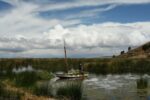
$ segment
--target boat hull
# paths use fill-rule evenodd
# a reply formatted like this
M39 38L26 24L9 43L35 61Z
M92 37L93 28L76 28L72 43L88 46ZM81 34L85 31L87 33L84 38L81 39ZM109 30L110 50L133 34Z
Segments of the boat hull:
M81 75L83 74L79 75L56 75L56 77L59 77L61 79L83 79L89 76L86 74Z

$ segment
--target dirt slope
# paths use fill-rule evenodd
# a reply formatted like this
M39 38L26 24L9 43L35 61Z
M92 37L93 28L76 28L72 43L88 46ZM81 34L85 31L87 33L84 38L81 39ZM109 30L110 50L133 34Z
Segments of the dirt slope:
M124 53L122 50L122 53L117 57L131 58L150 58L150 41L134 49L129 48L131 47L128 48L128 52Z

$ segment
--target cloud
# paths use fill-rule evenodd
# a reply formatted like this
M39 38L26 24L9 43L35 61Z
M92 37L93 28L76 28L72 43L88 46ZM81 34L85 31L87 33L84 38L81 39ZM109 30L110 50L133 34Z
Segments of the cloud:
M97 24L89 25L79 25L78 27L72 28L63 28L63 27L59 25L49 31L50 32L44 33L48 35L49 39L57 39L61 40L65 38L68 43L68 46L77 48L77 47L81 48L103 47L115 47L132 46L137 46L145 42L150 40L150 32L148 29L150 28L150 24L149 22L129 23L125 24L117 23L110 22L110 23Z
M149 3L150 1L148 0L128 0L124 1L120 0L108 0L110 1L102 0L87 0L86 2L83 0L72 0L71 2L67 1L68 2L54 3L48 1L50 0L46 0L43 4L42 2L44 1L39 0L35 0L31 2L30 0L3 0L1 1L6 2L12 5L13 7L9 12L3 13L0 14L0 27L1 27L0 31L0 35L3 36L4 34L10 36L8 37L12 37L15 35L19 34L24 35L30 37L39 37L42 32L46 31L55 26L58 24L60 24L65 27L78 25L84 23L83 21L82 23L82 18L92 18L98 14L112 9L121 4L138 4ZM92 9L85 9L81 11L79 12L81 13L72 13L62 16L64 17L58 18L57 19L58 13L54 18L46 19L44 18L39 16L39 13L43 11L53 11L69 9L74 8L78 8L81 7L95 7ZM35 2L37 3L32 3ZM99 6L101 7L96 7Z
M0 25L1 29L0 31L0 35L5 35L3 34L10 36L10 37L16 35L16 34L20 34L25 35L29 37L36 37L44 31L47 30L52 27L56 25L61 23L64 26L76 24L80 23L80 20L68 20L52 19L48 20L40 18L37 16L36 15L36 10L39 6L40 5L29 4L23 3L18 6L17 6L11 10L11 11L6 14L6 13L2 16L0 16Z
M116 54L129 46L137 46L146 42L150 40L150 22L143 22L127 23L125 24L121 23L107 22L99 24L82 25L82 18L92 18L93 16L97 16L97 14L113 9L118 6L122 5L139 4L143 4L150 3L150 0L85 0L75 0L67 1L59 3L53 2L49 2L49 0L44 1L42 0L28 0L3 0L1 1L6 2L13 6L9 11L5 12L0 12L0 55L4 56L5 53L10 54L8 57L29 57L33 56L37 57L46 56L48 55L54 57L63 56L63 43L62 41L65 37L68 49L72 56L78 55L79 56L84 56L111 55L112 53ZM77 8L85 8L77 13L70 12L67 16L57 18L58 14L52 18L46 19L42 16L38 16L40 12L51 11L62 11L72 9Z
M63 10L73 8L83 7L90 6L106 5L116 4L118 5L122 5L137 4L143 4L150 3L150 0L86 0L86 3L85 0L73 0L72 2L68 2L56 3L49 4L45 3L47 4L41 9L39 9L39 11L43 11L54 10Z
M129 46L133 47L138 46L150 40L150 29L149 31L150 26L150 22L144 22L128 23L126 24L109 22L107 23L88 25L78 25L77 27L73 27L65 28L61 25L57 25L53 28L41 34L41 37L35 38L29 38L22 36L15 36L15 38L1 37L0 40L0 51L7 52L5 51L9 52L16 53L15 52L28 55L32 52L34 54L38 53L39 51L43 51L39 53L44 55L46 50L47 52L45 53L49 54L53 54L53 56L60 55L64 54L63 53L63 39L65 39L67 44L67 47L69 51L71 56L80 55L80 54L85 56L87 55L92 56L92 53L94 56L101 55L108 55L117 54L122 50L128 47ZM52 51L50 52L47 51Z
M97 7L93 9L83 10L78 13L72 14L65 17L65 19L77 19L81 18L94 17L99 13L103 12L108 11L116 7L118 5L113 4L112 5L108 5L104 7L100 6L101 7Z

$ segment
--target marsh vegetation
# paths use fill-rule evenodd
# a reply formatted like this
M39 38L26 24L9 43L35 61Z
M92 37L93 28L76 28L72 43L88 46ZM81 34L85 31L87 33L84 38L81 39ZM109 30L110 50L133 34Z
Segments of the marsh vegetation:
M69 82L71 83L66 83L66 84L58 88L56 94L58 98L66 98L70 100L81 100L82 98L82 83L80 82Z
M49 81L53 78L53 74L51 73L54 73L58 71L64 71L66 70L64 62L64 59L0 59L0 90L1 98L13 97L18 99L14 99L16 100L20 100L23 95L24 97L24 93L27 92L37 96L43 96L49 98L49 97L58 98L68 98L72 100L81 100L83 96L84 90L82 85L83 83L78 84L68 83L57 89L55 95L53 92L53 88L49 83ZM98 58L92 59L68 59L68 63L71 68L78 69L80 63L82 63L85 71L87 71L91 74L95 74L99 76L107 75L110 74L115 75L117 74L122 75L130 73L140 75L146 74L150 74L150 60L148 59L130 59L112 58L102 59ZM137 88L140 88L147 87L149 83L143 80L138 80L137 83ZM12 93L12 88L17 88L17 91L13 91ZM10 88L3 88L4 86L2 85L5 85L5 87L9 86ZM21 87L21 92L20 90Z

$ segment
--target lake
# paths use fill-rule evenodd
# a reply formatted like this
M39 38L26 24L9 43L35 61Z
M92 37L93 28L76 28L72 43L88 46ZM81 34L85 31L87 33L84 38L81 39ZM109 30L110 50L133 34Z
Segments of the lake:
M82 82L83 90L83 98L86 100L150 100L150 89L149 85L150 81L150 76L146 74L144 75L129 74L119 75L95 75L91 74L88 79L84 79ZM53 83L55 88L63 84L65 84L69 82L78 82L75 80L60 80L54 81L53 79Z
M66 84L73 82L73 83L78 82L79 82L82 84L83 90L82 94L83 100L150 100L150 75L146 74L111 74L103 75L89 74L89 76L87 79L81 80L59 80L58 78L54 78L49 81L49 79L41 82L47 83L51 86L52 86L53 89L52 90L55 97L56 93L56 92L58 88ZM15 68L11 71L18 74L24 72L38 72L42 70L36 70L30 66L26 67L24 67L16 69Z

